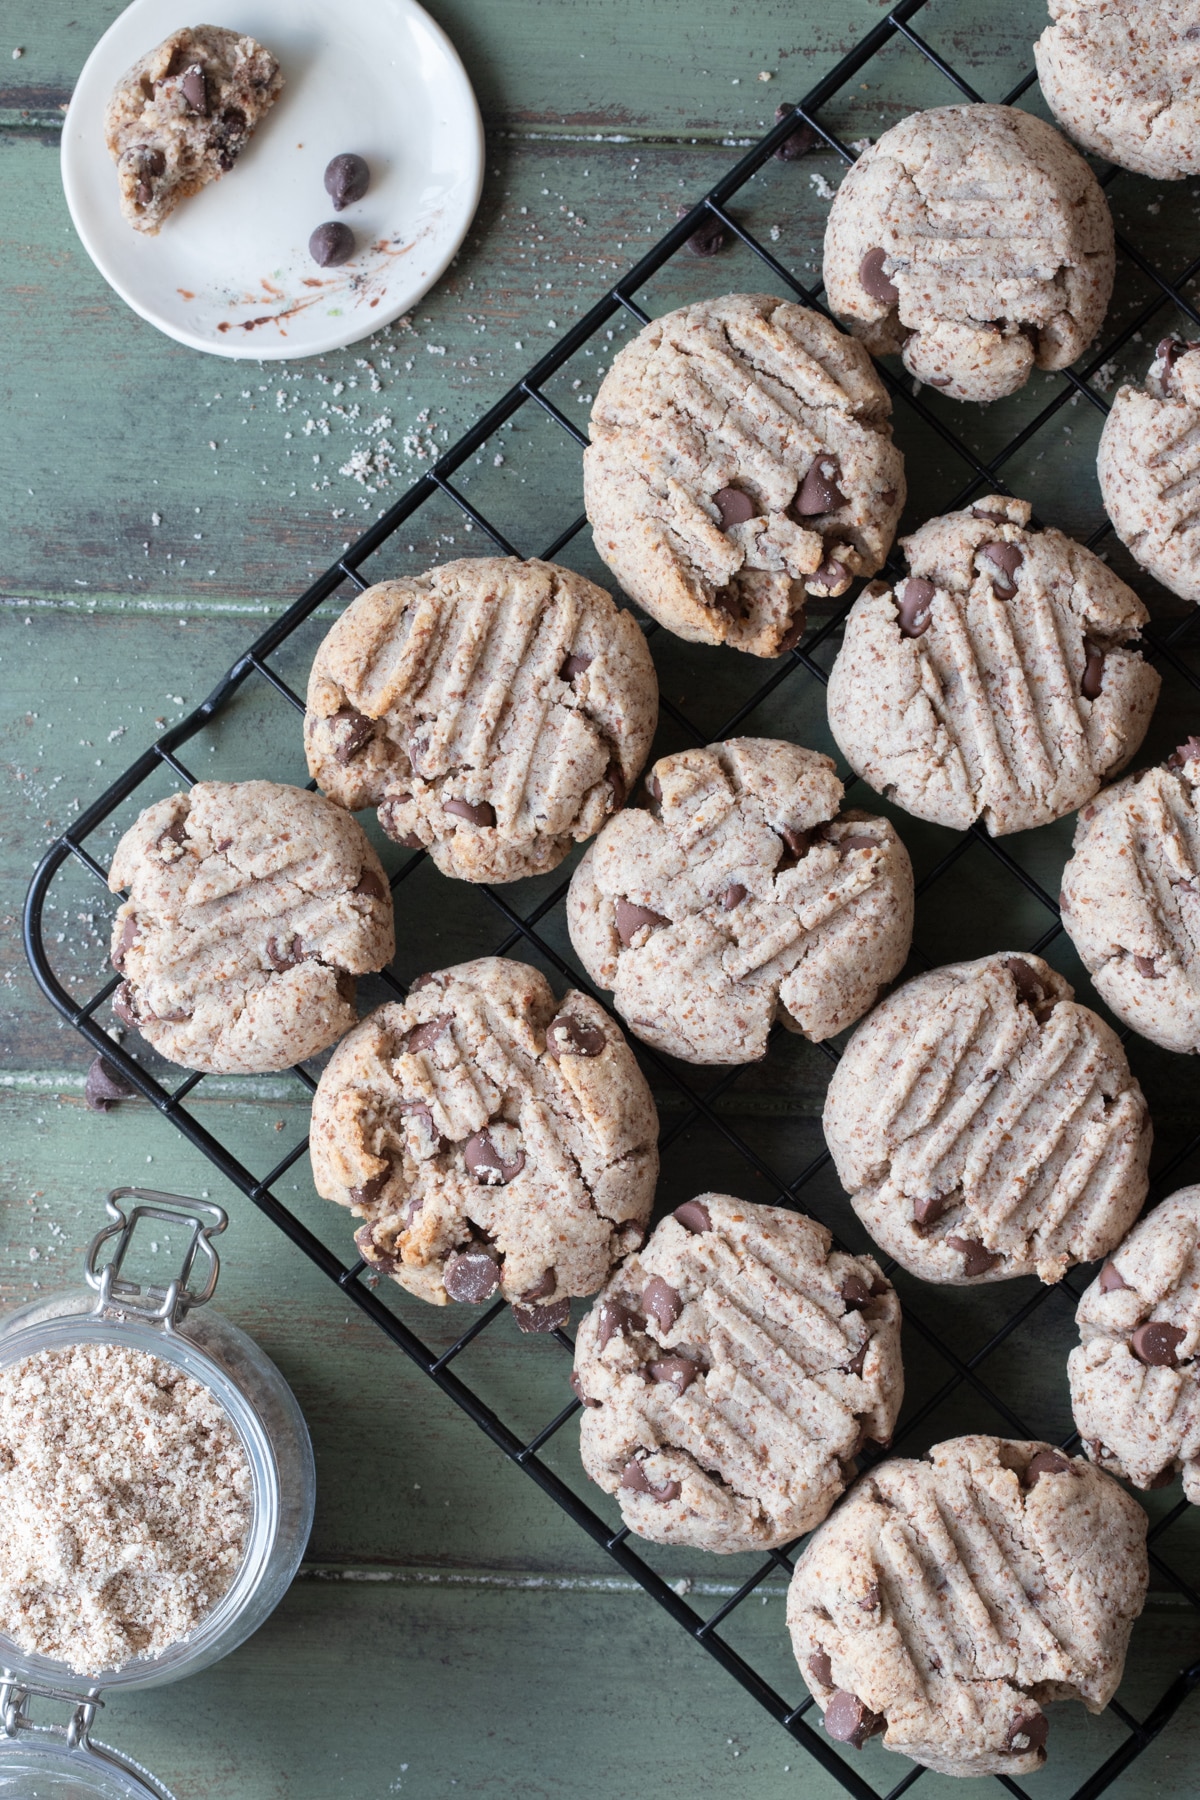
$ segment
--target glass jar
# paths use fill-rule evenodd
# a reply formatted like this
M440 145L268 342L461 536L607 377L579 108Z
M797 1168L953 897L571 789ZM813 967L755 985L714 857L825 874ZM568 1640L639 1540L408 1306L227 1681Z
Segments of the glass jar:
M262 1624L278 1603L296 1573L312 1526L316 1474L309 1435L298 1404L281 1375L254 1340L214 1312L203 1312L216 1287L220 1267L212 1239L225 1229L228 1217L220 1207L150 1190L120 1187L108 1196L109 1223L90 1244L84 1270L87 1286L40 1298L0 1318L0 1368L36 1354L82 1344L116 1344L166 1361L207 1389L240 1438L251 1479L252 1497L246 1543L233 1582L188 1635L153 1656L137 1657L114 1669L83 1677L59 1660L22 1650L0 1631L0 1800L49 1796L56 1800L160 1800L167 1792L149 1773L90 1737L101 1692L154 1686L192 1674L230 1652ZM177 1272L166 1285L140 1284L121 1273L138 1227L144 1220L189 1232ZM69 1709L67 1722L36 1718L36 1713Z

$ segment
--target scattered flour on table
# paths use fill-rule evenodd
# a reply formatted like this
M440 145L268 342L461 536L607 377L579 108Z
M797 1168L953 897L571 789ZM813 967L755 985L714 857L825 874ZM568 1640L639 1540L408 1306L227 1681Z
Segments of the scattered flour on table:
M0 1629L24 1650L62 1660L79 1673L93 1674L120 1666L135 1656L155 1656L189 1633L231 1584L241 1559L250 1521L252 1478L241 1443L229 1417L202 1385L159 1357L115 1345L94 1343L35 1354L0 1372Z

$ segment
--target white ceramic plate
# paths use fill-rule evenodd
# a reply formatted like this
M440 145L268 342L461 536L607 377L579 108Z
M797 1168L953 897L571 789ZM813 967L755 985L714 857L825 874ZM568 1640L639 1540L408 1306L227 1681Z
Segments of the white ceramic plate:
M362 338L411 308L443 273L464 238L478 202L483 172L483 133L473 91L453 46L416 0L133 0L96 45L76 84L63 129L62 174L70 213L85 247L105 279L137 313L173 338L193 348L243 360L295 358L327 352ZM120 216L115 168L104 143L103 116L112 87L133 63L175 29L200 22L222 25L257 38L280 59L285 89L231 172L181 204L155 237L138 232ZM373 176L367 197L336 215L322 183L327 162L342 151L364 155ZM346 265L322 269L307 255L308 238L317 225L336 217L352 227L360 248Z

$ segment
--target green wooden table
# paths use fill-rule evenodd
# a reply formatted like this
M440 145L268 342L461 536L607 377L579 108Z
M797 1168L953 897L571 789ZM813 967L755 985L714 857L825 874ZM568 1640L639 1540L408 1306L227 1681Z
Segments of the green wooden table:
M76 72L117 9L112 0L9 0L0 17L0 475L6 531L0 577L0 917L6 1021L0 1295L8 1303L74 1278L107 1186L138 1181L216 1198L231 1209L219 1305L262 1340L294 1386L313 1429L319 1472L318 1514L305 1572L271 1622L234 1656L191 1682L113 1703L102 1730L193 1800L315 1800L327 1796L547 1796L836 1795L835 1785L284 1241L142 1102L96 1117L82 1104L87 1051L38 997L19 948L19 905L39 850L163 727L195 703L251 637L549 345L771 119L780 99L798 97L881 17L874 0L657 0L437 0L431 8L464 53L488 126L487 180L477 220L452 271L406 323L335 356L288 366L225 363L180 349L133 316L99 279L72 233L58 179L58 129ZM538 421L522 419L468 472L476 493L534 550L578 499L578 477ZM740 1130L788 1169L816 1151L825 1066L813 1049L791 1039L723 1101ZM1000 96L1027 66L1041 6L934 0L920 25L986 96ZM987 1381L1052 1437L1070 1430L1062 1361L1073 1338L1070 1305L1055 1297L987 1359ZM938 957L977 952L981 915L996 941L1029 942L1040 924L1023 895L972 851L954 887L918 913L918 939ZM489 949L500 933L479 897L425 869L405 890L397 968L402 975ZM1097 424L1085 407L1065 413L1007 472L1057 523L1083 532L1101 516L1091 465ZM743 210L794 268L815 271L836 158L768 168ZM540 1424L562 1397L562 1356L503 1325L470 1353L468 1378L513 1421ZM261 1169L303 1128L304 1110L287 1080L205 1085L204 1122ZM206 775L304 778L295 725L258 696L191 758ZM949 100L914 54L897 48L870 68L829 115L845 142L873 135L914 107ZM1122 1701L1138 1713L1200 1649L1198 1618L1160 1581L1136 1636ZM749 662L657 639L663 689L714 731L764 673ZM1113 206L1176 268L1195 252L1194 194L1122 179ZM57 893L48 933L69 977L92 982L104 969L108 909L82 881ZM1039 1796L1063 1796L1121 1735L1115 1722L1060 1708ZM1113 1793L1191 1795L1196 1708L1187 1705ZM1195 1126L1193 1067L1134 1043L1165 1154ZM735 1646L794 1695L780 1584L768 1583L732 1629ZM711 1128L686 1132L665 1201L723 1182L765 1199ZM1014 1306L1014 1283L1007 1290L936 1295L939 1326L967 1356ZM737 250L658 280L649 307L762 281ZM449 511L422 519L391 565L412 568L480 546ZM783 690L749 725L828 745L819 692ZM657 1565L711 1606L743 1578L745 1563L674 1554ZM370 492L341 470L385 408L405 449ZM936 439L915 429L903 440L917 503L945 500L954 471ZM1000 1425L980 1397L961 1389L932 1416L930 1436ZM1025 864L1053 885L1070 835L1065 825L1020 840ZM909 1334L910 1408L936 1392L947 1371ZM344 1254L348 1230L299 1177L294 1199L303 1216ZM560 380L559 403L583 420L601 358ZM1167 1539L1175 1569L1200 1574L1200 1537L1185 1520ZM853 1244L863 1236L828 1176L813 1198ZM946 849L946 834L903 822L919 873ZM1173 704L1156 721L1148 750L1159 754L1196 723ZM1013 429L992 410L964 424L982 452ZM905 1768L870 1745L860 1766L882 1788ZM436 1338L448 1324L400 1298L397 1310ZM582 1486L570 1428L553 1451L559 1466ZM297 685L323 619L288 652ZM930 1308L930 1290L900 1282L907 1306ZM659 1094L665 1124L680 1105L668 1083ZM1077 981L1080 971L1060 941L1053 959ZM961 1792L926 1776L921 1792ZM584 545L570 559L598 573Z

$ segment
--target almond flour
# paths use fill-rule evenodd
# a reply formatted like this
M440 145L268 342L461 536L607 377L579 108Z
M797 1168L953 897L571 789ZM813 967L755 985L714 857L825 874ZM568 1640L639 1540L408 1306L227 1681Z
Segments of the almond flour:
M240 1440L227 1414L203 1386L160 1357L112 1344L85 1343L62 1350L42 1351L0 1372L0 1629L23 1650L58 1659L84 1675L114 1669L137 1656L155 1656L186 1636L229 1587L239 1566L250 1522L252 1478Z

